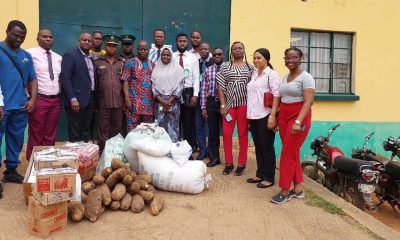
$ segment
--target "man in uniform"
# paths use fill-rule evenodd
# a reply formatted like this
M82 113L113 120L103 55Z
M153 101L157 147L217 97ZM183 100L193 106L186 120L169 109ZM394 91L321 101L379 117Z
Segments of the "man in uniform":
M129 61L131 58L135 57L135 55L133 51L134 41L136 40L135 36L131 35L122 35L120 36L121 44L121 51L122 49L120 56L125 63Z
M97 90L97 107L98 111L97 113L99 121L98 124L98 143L101 153L103 150L105 145L105 141L121 132L124 101L123 92L123 84L120 78L124 65L121 57L117 55L117 50L120 40L119 36L111 35L106 35L103 37L105 44L105 48L106 54L100 57L96 61L96 65L99 78Z
M92 33L92 49L90 50L90 54L94 60L105 54L105 50L102 49L103 40L103 36L102 32L97 30Z
M135 55L133 51L134 41L136 40L135 36L126 34L128 35L122 35L120 36L121 44L121 51L122 49L120 56L124 64L131 60L131 59L135 57ZM126 137L127 133L127 123L126 114L123 114L122 121L122 127L121 132L124 137ZM128 108L123 108L126 109Z

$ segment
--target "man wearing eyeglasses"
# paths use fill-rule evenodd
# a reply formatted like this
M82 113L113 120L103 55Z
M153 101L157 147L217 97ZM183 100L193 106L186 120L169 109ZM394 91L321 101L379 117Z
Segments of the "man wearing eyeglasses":
M207 120L209 130L208 135L209 142L209 146L211 146L211 153L209 156L210 161L207 163L207 167L213 167L221 163L219 154L220 140L219 136L220 134L221 125L220 102L218 98L218 85L216 80L216 76L224 60L224 53L222 48L215 48L212 54L214 63L206 68L202 75L202 81L200 93L200 104L202 112L202 116Z
M97 77L97 71L96 66L89 52L92 47L92 35L89 33L82 33L79 38L79 47L69 52L64 54L62 61L61 68L62 68L60 77L62 85L62 99L66 110L68 122L68 133L70 142L77 142L81 141L88 142L90 138L90 124L95 108L95 88Z

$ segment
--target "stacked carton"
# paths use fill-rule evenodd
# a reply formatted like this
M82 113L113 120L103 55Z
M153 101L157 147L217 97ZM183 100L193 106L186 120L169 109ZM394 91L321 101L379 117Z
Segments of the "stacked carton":
M50 147L34 152L32 162L30 163L31 167L30 181L28 180L32 185L32 195L28 201L29 217L30 215L29 227L32 234L41 237L46 237L63 229L67 226L67 201L75 198L77 171L79 165L78 158L78 154L70 150Z
M93 177L95 174L96 169L99 159L99 146L95 144L87 143L67 143L63 146L78 154L79 165L78 172L80 174L82 182L90 181Z

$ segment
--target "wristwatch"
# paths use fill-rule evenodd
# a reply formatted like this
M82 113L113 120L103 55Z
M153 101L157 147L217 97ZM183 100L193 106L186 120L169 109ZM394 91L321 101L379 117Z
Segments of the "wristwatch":
M301 125L301 123L297 118L295 121L296 126L297 125Z
M219 106L222 108L225 108L227 106L223 104L224 105Z

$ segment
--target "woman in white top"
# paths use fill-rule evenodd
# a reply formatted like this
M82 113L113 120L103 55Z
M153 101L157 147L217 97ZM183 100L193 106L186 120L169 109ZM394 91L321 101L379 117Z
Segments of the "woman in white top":
M280 176L279 185L281 188L281 192L274 196L271 201L275 203L280 204L287 202L292 198L304 198L304 195L301 184L303 182L303 178L300 160L300 149L304 142L308 134L311 124L311 107L313 103L315 90L315 79L309 74L301 69L302 50L294 47L285 50L285 55L284 59L286 67L291 71L282 79L282 83L279 91L281 98L278 123L280 136L282 141L282 148L280 160ZM289 191L293 182L294 188Z
M279 74L275 71L270 63L270 52L264 48L260 48L255 51L253 55L253 62L256 69L253 73L250 81L247 86L247 118L249 119L250 129L255 147L257 166L256 176L247 179L247 183L257 183L257 188L266 188L274 185L276 159L274 145L275 133L277 125L277 120L276 115L280 100L279 92L280 82ZM264 94L268 92L273 94L273 101L272 108L264 106Z

